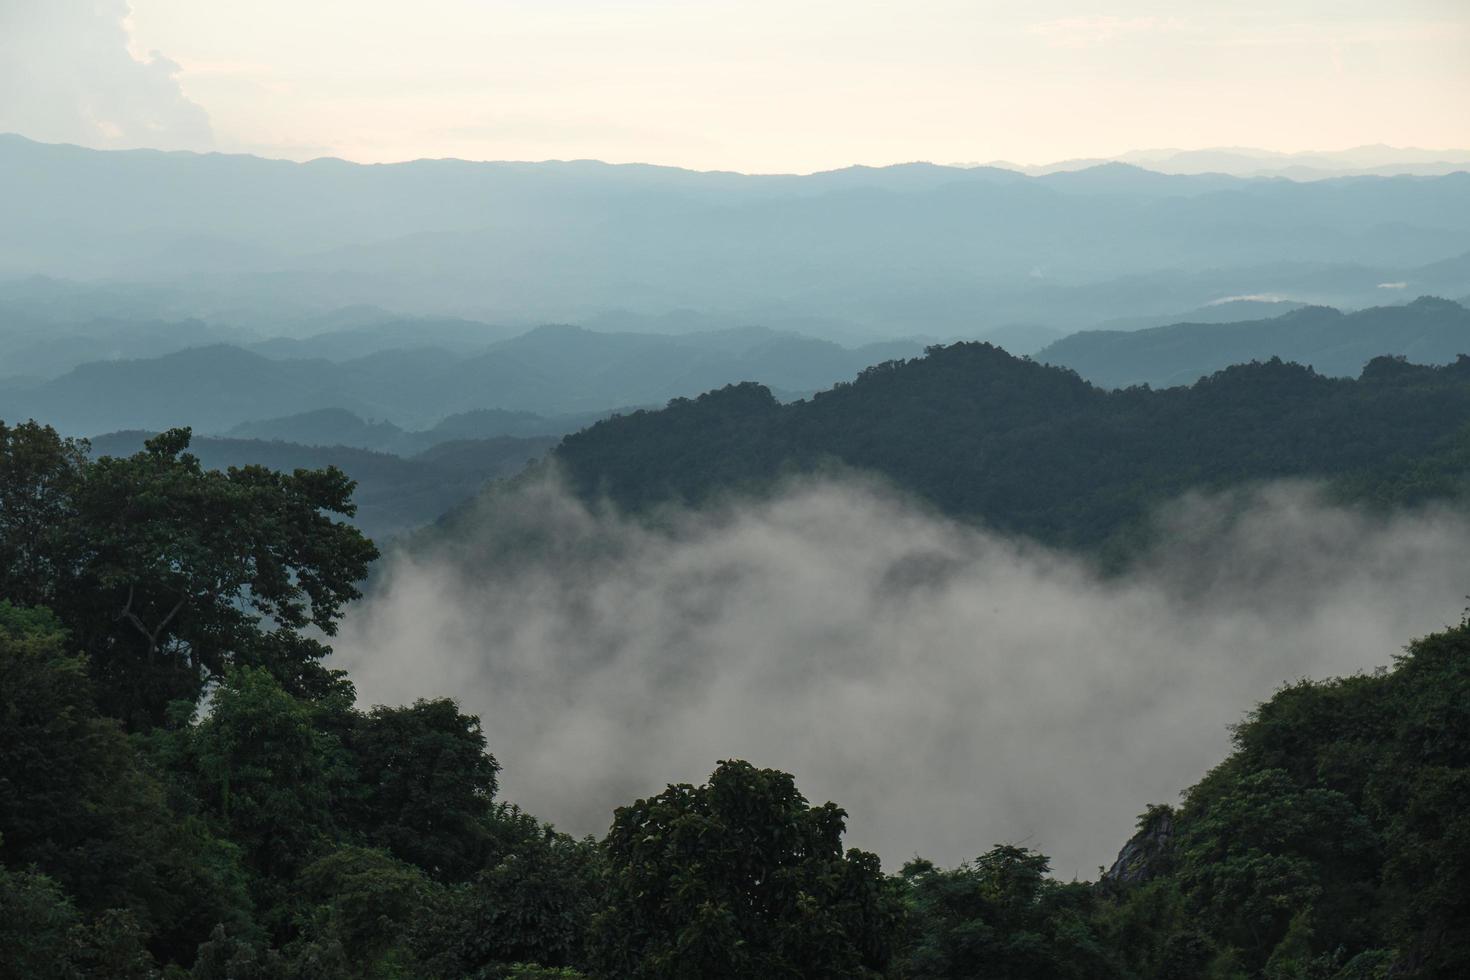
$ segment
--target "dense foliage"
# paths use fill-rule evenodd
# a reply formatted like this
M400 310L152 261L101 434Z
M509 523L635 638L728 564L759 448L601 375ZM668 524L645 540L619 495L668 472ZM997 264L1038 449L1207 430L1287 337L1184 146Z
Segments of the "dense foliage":
M593 921L594 961L604 975L634 978L877 977L888 964L899 910L898 891L881 877L877 856L840 846L846 814L833 804L810 808L788 774L725 761L704 786L672 785L662 794L618 809L604 847L608 881L602 910Z
M1155 505L1185 492L1283 476L1333 479L1341 491L1370 501L1411 503L1464 493L1470 485L1470 357L1441 368L1415 366L1389 358L1376 359L1357 380L1331 379L1277 360L1231 367L1188 388L1101 390L1064 370L1013 357L989 344L964 343L930 350L922 359L881 364L807 401L783 405L757 384L733 386L657 410L615 417L565 439L555 455L575 488L586 496L605 495L621 506L642 510L666 501L702 502L720 494L766 487L784 475L838 465L876 473L947 512L1061 545L1094 547L1127 539Z
M1095 883L1054 881L1043 854L1006 844L948 871L919 858L887 877L872 854L842 848L845 813L834 804L810 805L787 773L722 761L704 786L677 785L617 810L605 840L574 840L496 798L499 769L477 720L446 699L360 710L348 679L323 667L309 625L326 634L372 555L372 545L340 521L351 487L337 472L206 471L187 453L187 432L170 432L131 458L95 460L42 426L0 428L0 978L198 978L202 980L336 980L340 978L809 977L1352 980L1470 976L1470 643L1470 622L1414 643L1392 668L1371 676L1291 684L1249 715L1235 733L1235 752L1173 806L1150 806L1115 866Z
M1112 883L1118 893L1107 921L1136 940L1119 944L1139 975L1157 975L1189 949L1205 975L1287 977L1463 976L1470 972L1470 894L1464 887L1470 859L1470 623L1414 642L1392 671L1331 681L1294 683L1255 710L1235 732L1236 752L1187 793L1177 813L1156 809L1145 816L1142 836L1156 836L1161 823L1170 827L1161 845Z
M105 711L136 729L161 723L171 700L197 701L208 681L236 662L266 666L289 690L318 692L334 682L318 664L327 649L307 633L309 627L330 635L345 603L360 596L356 586L378 552L369 540L332 517L352 514L352 484L338 469L298 470L288 475L257 466L208 471L188 452L189 430L172 430L150 439L135 456L88 461L85 447L32 422L0 430L0 594L17 604L47 606L57 614L86 658Z

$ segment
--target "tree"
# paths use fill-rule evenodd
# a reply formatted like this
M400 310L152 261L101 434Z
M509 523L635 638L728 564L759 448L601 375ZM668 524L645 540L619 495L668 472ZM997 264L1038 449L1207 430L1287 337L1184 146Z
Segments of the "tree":
M28 980L33 977L78 975L70 969L72 956L71 936L79 921L78 913L59 885L53 880L37 873L12 872L0 864L0 980Z
M952 980L984 976L1006 977L1010 980L1049 980L1053 978L1103 978L1120 975L1107 950L1090 928L1091 896L1086 885L1058 883L1047 876L1049 865L1046 856L1017 846L1003 845L956 869L940 872L928 861L918 860L906 866L902 877L910 884L912 940L903 960L901 975L916 980Z
M841 851L845 812L832 803L810 807L790 775L739 761L721 762L705 786L671 785L663 794L618 809L604 847L608 867L605 906L594 921L590 960L605 975L634 978L717 977L857 977L881 975L890 958L900 913L894 884L882 876L876 856L855 850Z
M381 851L344 846L306 866L295 883L299 896L309 903L302 934L292 950L295 960L336 961L346 968L340 971L343 978L381 978L425 975L408 941L410 936L430 914L435 893L442 890L417 869Z
M54 602L57 592L68 583L73 573L65 536L74 518L74 498L87 461L87 443L60 437L54 430L31 421L10 427L0 420L0 595L23 606L45 606Z
M408 707L375 707L349 729L348 745L355 758L362 797L353 814L358 828L369 841L445 880L462 880L477 871L487 857L488 821L492 809L499 765L488 751L478 718L461 713L454 701L447 699L420 700Z
M534 964L547 970L546 976L557 976L556 970L584 964L588 924L597 905L599 854L595 841L573 839L512 806L499 805L489 820L492 856L471 880L446 892L446 902L428 930L416 940L446 977L520 975L513 967Z
M360 595L357 586L378 552L369 540L336 517L351 517L353 482L334 467L283 474L258 466L206 471L187 450L191 431L177 428L148 440L143 451L128 458L86 459L86 446L33 423L12 427L0 425L0 595L52 608L88 659L103 712L138 730L162 724L171 700L198 700L207 682L235 663L265 666L294 692L316 697L338 683L319 663L328 648L305 632L309 627L331 636L345 604Z
M44 610L18 609L0 600L0 832L5 836L0 861L17 869L36 868L64 887L82 913L95 915L111 909L128 910L132 925L152 936L157 952L187 956L219 921L245 931L252 927L249 905L232 848L208 834L199 823L171 810L165 789L114 721L96 716L84 659L66 651L64 636L55 618ZM109 943L128 932L118 917L106 933Z
M266 661L310 625L331 636L344 604L360 595L356 585L378 552L359 532L329 515L352 515L352 482L336 468L282 474L257 466L209 472L188 452L189 429L173 429L146 442L144 451L125 459L104 458L88 466L76 496L77 548L85 568L86 592L62 612L76 611L87 632L78 634L92 654L94 669L105 685L104 707L135 726L159 723L168 700L198 697L206 681L236 662ZM291 651L311 662L326 651L320 644L291 644Z
M287 693L269 673L259 668L236 668L216 693L208 716L191 732L190 747L199 797L226 835L242 848L245 865L257 875L278 879L289 878L326 849L336 833L331 807L332 738L315 730L310 708Z

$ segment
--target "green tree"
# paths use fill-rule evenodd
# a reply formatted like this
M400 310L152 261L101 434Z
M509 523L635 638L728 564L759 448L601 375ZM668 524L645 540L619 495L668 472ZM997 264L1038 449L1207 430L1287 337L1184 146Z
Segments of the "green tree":
M66 535L74 520L75 495L81 481L87 459L87 443L60 437L54 430L31 421L10 427L0 420L0 595L24 606L45 606L55 603L59 591L67 587L74 572Z
M0 600L0 829L5 841L0 860L14 868L36 867L61 884L85 914L125 908L161 954L187 956L218 921L249 929L250 910L232 848L209 835L200 824L171 810L164 788L114 721L96 716L84 660L66 652L65 639L54 617L42 610L18 609Z
M619 808L605 843L607 890L603 908L594 921L590 958L595 969L604 975L634 978L717 977L856 977L880 975L888 965L901 914L894 884L882 876L876 856L841 846L846 813L834 804L810 807L789 774L734 761L721 762L705 786L672 785L663 794Z
M236 663L264 666L295 692L312 697L332 688L334 677L319 665L327 647L307 633L309 627L331 636L344 604L360 595L357 586L377 552L371 542L337 518L353 515L352 482L337 468L280 473L258 466L207 471L188 451L189 429L173 429L147 441L144 451L127 458L86 459L86 447L37 424L0 425L0 596L52 608L89 661L102 711L136 730L162 724L170 701L198 699L208 681Z
M488 751L478 718L461 713L451 699L420 700L407 707L375 707L350 727L346 742L354 758L362 794L352 813L359 832L370 842L444 880L463 880L479 869L487 857L491 834L486 824L491 815L499 765Z
M906 866L902 877L910 885L911 939L899 974L917 980L949 980L985 976L1005 977L1009 980L1049 980L1053 978L1103 978L1121 975L1109 951L1090 925L1094 897L1087 885L1058 883L1046 876L1050 866L1045 855L1005 844L951 871L939 871L928 861L918 860Z
M332 757L336 740L315 730L311 707L288 694L268 672L260 668L236 668L215 693L209 714L191 733L190 746L199 797L228 837L241 847L246 866L257 875L284 881L329 847L337 832L332 813Z
M312 664L326 649L319 644L292 642L309 625L331 636L344 604L360 595L357 587L377 549L354 529L331 518L353 514L352 481L335 468L286 475L254 465L222 472L207 470L187 451L190 430L176 428L147 441L145 450L127 459L103 458L88 466L75 501L78 538L85 569L85 597L63 610L64 617L73 610L89 632L81 633L104 686L104 709L134 725L159 724L168 701L199 696L206 681L236 662L273 665L284 649ZM283 682L292 683L302 663L276 673Z
M80 920L77 911L58 883L38 873L9 870L0 864L0 980L31 980L38 977L65 977L78 975L72 963L72 935ZM5 843L0 841L0 855Z
M597 904L600 853L594 841L572 839L510 805L500 805L489 818L491 857L472 879L447 891L445 904L416 941L440 972L447 976L490 976L534 963L550 971L584 964L588 927Z
M303 914L302 935L289 951L296 962L340 963L343 977L370 979L426 975L408 939L431 912L436 893L443 890L419 870L380 851L344 846L306 866L295 882L296 892L309 909Z

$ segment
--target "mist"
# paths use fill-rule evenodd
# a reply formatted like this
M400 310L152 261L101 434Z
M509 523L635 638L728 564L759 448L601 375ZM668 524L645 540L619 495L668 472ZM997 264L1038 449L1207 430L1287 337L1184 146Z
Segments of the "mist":
M349 669L364 703L394 703L449 694L482 718L490 749L503 765L501 795L574 835L605 833L613 808L677 782L702 782L720 758L741 758L791 772L813 802L833 800L849 810L849 844L877 851L890 870L917 853L949 866L1005 841L1049 853L1057 876L1091 878L1112 860L1146 803L1171 802L1229 752L1229 726L1286 682L1369 670L1389 663L1408 640L1460 620L1469 578L1470 524L1444 510L1380 517L1332 505L1310 484L1275 484L1220 496L1189 496L1157 514L1160 544L1120 575L1103 575L1081 559L943 519L879 486L853 481L796 482L770 498L699 513L675 510L644 523L577 501L550 479L486 499L450 541L389 556L371 595L350 611L335 642L334 666Z

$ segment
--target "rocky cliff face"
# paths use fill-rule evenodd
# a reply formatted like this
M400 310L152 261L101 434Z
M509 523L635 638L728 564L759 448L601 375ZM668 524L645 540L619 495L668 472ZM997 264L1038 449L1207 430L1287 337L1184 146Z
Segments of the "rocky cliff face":
M1114 863L1103 876L1104 881L1120 885L1141 884L1167 873L1172 863L1172 849L1174 838L1174 814L1172 808L1161 805L1150 807L1141 819L1138 832L1124 845Z

